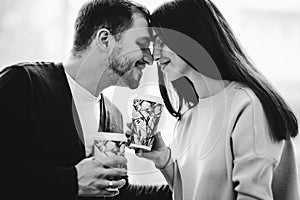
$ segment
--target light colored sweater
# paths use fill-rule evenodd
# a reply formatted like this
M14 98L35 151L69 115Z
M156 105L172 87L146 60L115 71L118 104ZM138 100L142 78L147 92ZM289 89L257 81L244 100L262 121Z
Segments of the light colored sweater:
M197 106L187 111L177 125L175 130L176 134L175 140L171 146L173 157L176 161L176 168L180 173L176 172L175 183L174 190L183 190L183 200L229 200L262 199L266 200L277 199L284 199L293 200L299 199L295 155L293 145L291 140L278 142L273 142L269 135L269 129L266 117L260 102L253 91L235 82L231 82L223 91L209 98L202 99ZM280 169L276 171L281 159L285 160ZM182 188L178 188L178 180L181 181ZM279 191L273 191L272 187ZM273 176L274 180L272 184Z

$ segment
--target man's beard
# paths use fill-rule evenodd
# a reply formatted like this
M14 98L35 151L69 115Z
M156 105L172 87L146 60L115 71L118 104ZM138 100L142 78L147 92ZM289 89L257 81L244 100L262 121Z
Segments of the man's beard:
M117 85L129 87L131 89L135 89L139 86L139 82L141 77L136 77L133 75L133 71L135 67L135 62L130 60L126 55L127 54L121 54L123 48L119 47L115 47L112 53L109 58L109 62L108 68L112 70L115 74L117 74L120 78Z
M129 60L125 55L121 56L122 54L121 55L122 48L120 47L115 47L113 50L112 55L110 55L109 60L109 66L108 64L109 69L110 69L121 77L127 72L131 70L134 64L134 62ZM122 61L121 59L122 57Z

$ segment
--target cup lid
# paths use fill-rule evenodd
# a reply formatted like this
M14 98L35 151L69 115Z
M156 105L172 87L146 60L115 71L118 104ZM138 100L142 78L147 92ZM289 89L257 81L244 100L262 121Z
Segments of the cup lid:
M102 132L98 132L98 133L95 137L94 135L94 139L103 140L108 140L121 141L125 141L125 142L127 141L127 137L122 133L118 133Z

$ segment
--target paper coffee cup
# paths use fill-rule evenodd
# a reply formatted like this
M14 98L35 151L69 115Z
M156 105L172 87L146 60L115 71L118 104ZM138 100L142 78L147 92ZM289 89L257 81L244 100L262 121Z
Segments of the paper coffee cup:
M122 133L114 133L102 132L98 132L100 133L96 136L94 136L94 157L100 159L104 157L117 155L124 156L125 156L125 144L127 141L127 140L126 136Z
M163 102L161 98L155 96L149 95L140 95L133 99L132 120L132 129L133 133L130 139L131 143L130 143L129 147L135 149L142 149L148 151L150 151L153 145L155 131L159 122L162 113L163 107Z
M126 136L122 133L121 133L120 133L98 132L97 136L94 136L93 154L95 158L101 160L106 157L118 155L123 156L125 156L125 144L127 140ZM120 164L112 167L121 168L128 168L124 165ZM119 189L117 188L111 188L109 187L105 190L112 191L116 191Z

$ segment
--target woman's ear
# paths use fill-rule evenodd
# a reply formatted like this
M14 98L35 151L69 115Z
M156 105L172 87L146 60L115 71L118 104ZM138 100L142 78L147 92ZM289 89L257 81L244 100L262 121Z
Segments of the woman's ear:
M112 42L112 39L111 34L109 30L105 28L100 28L102 29L98 30L96 37L97 43L100 48L104 51L109 51L110 47L111 48L113 40Z

